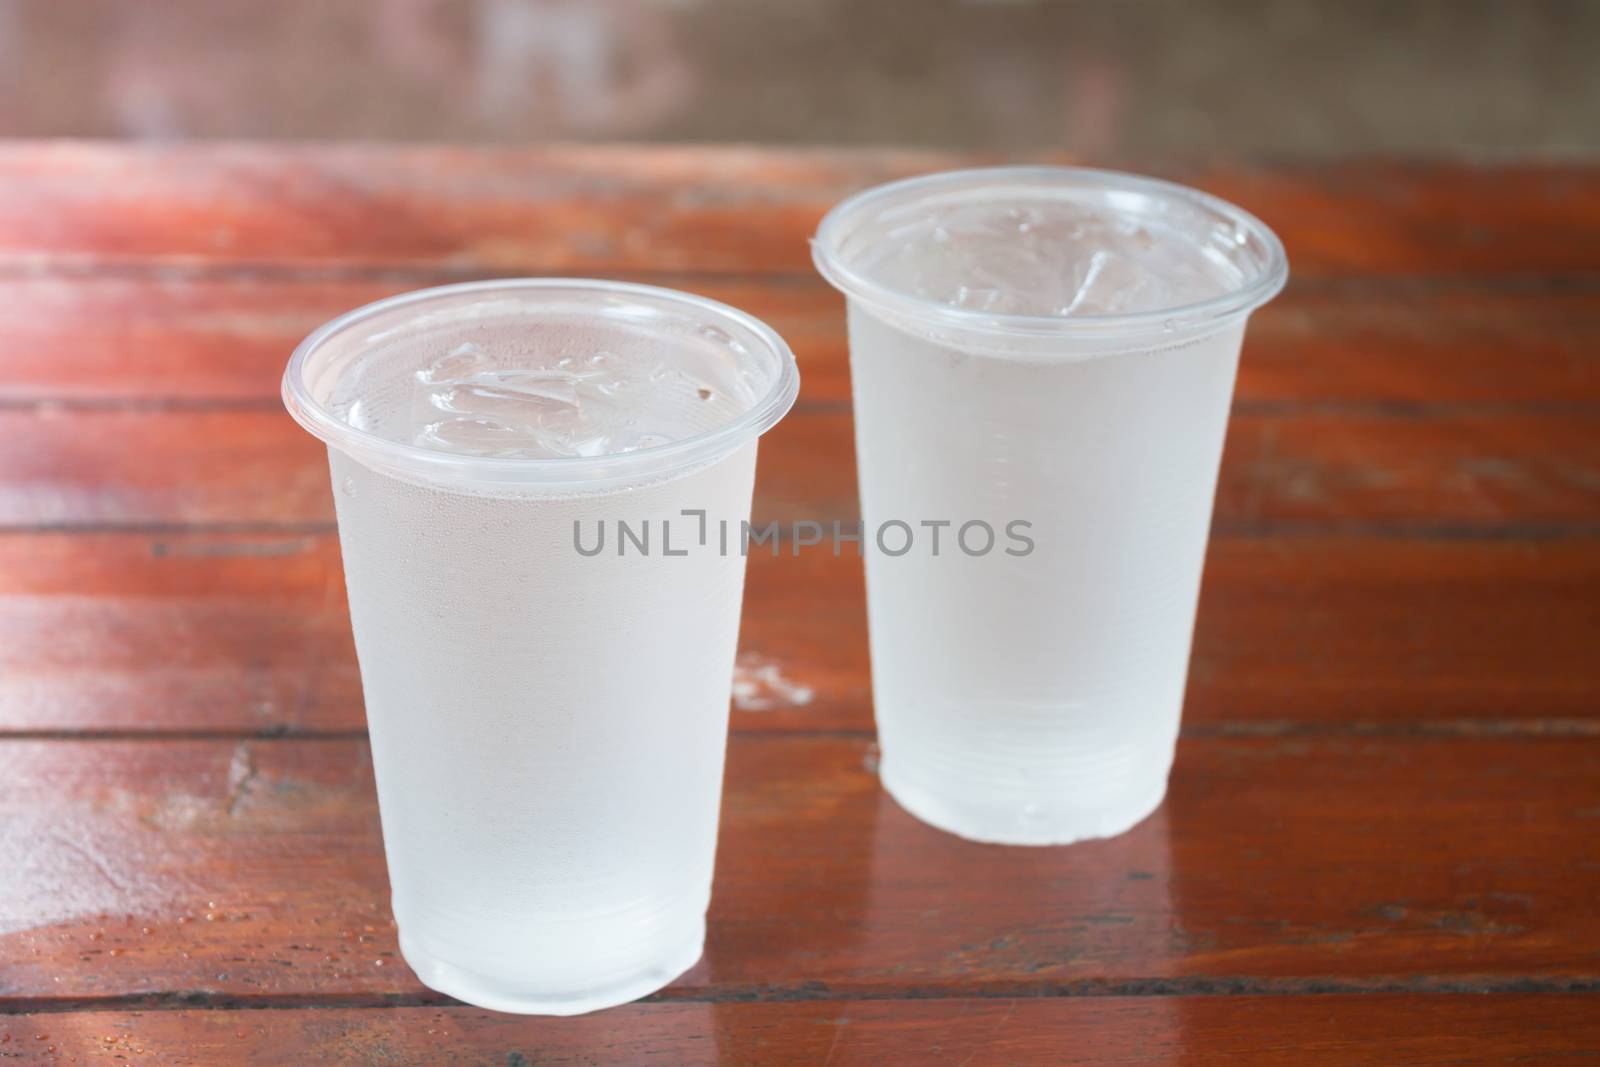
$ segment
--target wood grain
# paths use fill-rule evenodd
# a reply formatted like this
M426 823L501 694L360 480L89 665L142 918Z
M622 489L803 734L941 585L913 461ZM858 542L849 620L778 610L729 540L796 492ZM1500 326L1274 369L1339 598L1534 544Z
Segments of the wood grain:
M880 791L865 738L741 734L732 740L707 957L665 994L731 999L805 995L1113 992L1159 978L1165 992L1301 990L1307 980L1337 979L1348 989L1514 988L1516 980L1593 983L1600 968L1600 933L1590 888L1600 857L1600 739L1564 737L1491 741L1443 738L1196 738L1182 742L1167 805L1123 837L1059 850L975 846L915 822ZM0 897L9 902L0 944L5 980L0 999L16 1010L52 1000L182 992L232 997L418 994L420 988L395 954L371 773L364 741L0 742Z
M1448 405L1591 404L1600 398L1600 288L1589 284L1563 286L1537 280L1504 286L1471 283L1402 285L1394 282L1331 284L1295 283L1252 316L1245 341L1236 393L1241 403L1382 404L1416 407Z
M187 145L143 148L63 142L10 144L0 151L0 263L35 270L159 265L186 268L217 265L583 273L635 270L757 274L810 272L808 239L824 210L848 194L890 178L982 162L973 157L908 152L718 148L645 149L603 146L489 150L418 146ZM1326 276L1594 271L1600 267L1600 205L1594 168L1583 165L1359 163L1307 167L1226 165L1159 167L1154 171L1243 204L1279 232L1300 277Z
M1500 529L1533 533L1565 528L1593 532L1600 528L1600 413L1527 415L1455 413L1410 417L1404 413L1339 413L1284 416L1241 414L1231 420L1214 517L1219 531L1297 528L1459 533Z
M1467 281L1413 285L1295 283L1251 320L1236 396L1242 404L1563 405L1600 403L1600 288L1531 283L1513 286ZM294 345L324 320L373 300L448 277L406 280L289 282L262 278L191 278L39 277L0 279L0 401L275 403L284 365ZM819 279L749 281L687 277L669 283L732 304L768 322L790 342L800 362L805 402L843 402L850 398L842 299Z
M284 368L295 345L322 322L371 301L452 278L442 275L408 280L287 282L264 278L196 278L40 277L0 279L0 401L236 403L248 401L276 404ZM751 281L687 278L672 284L749 311L779 330L797 352L809 398L848 398L842 298L818 279Z
M1537 543L1300 539L1217 539L1211 547L1195 640L1185 720L1191 730L1348 729L1539 730L1592 721L1600 708L1600 553L1581 540ZM0 536L0 731L218 732L240 734L359 731L365 725L336 542L332 534L129 532ZM865 610L860 562L819 546L795 555L758 552L749 559L734 727L743 730L871 730Z
M704 293L767 318L795 347L805 381L800 408L762 445L759 521L856 515L842 299L814 275L805 241L826 208L861 186L976 161L932 152L168 145L0 144L0 945L0 1061L620 1063L1127 1063L1440 1064L1562 1061L1599 1052L1600 656L1600 171L1590 164L1177 164L1161 172L1242 203L1282 234L1296 281L1251 322L1221 485L1179 755L1168 803L1126 836L1061 850L973 846L915 822L877 787L859 561L817 549L750 560L718 875L705 960L652 1001L577 1020L523 1020L464 1008L422 988L397 955L323 452L277 408L277 382L291 345L322 320L371 299L441 281L535 272L625 276Z
M62 732L85 730L274 732L309 729L339 732L363 729L361 696L336 540L333 535L135 535L0 536L0 717L6 729Z
M1260 414L1244 411L1231 422L1214 518L1219 533L1256 533L1279 527L1398 533L1593 530L1600 522L1600 414L1450 413L1416 418L1386 413ZM276 526L293 530L333 520L324 448L280 411L27 410L0 410L0 438L14 443L0 474L0 526L59 527L176 524ZM756 521L853 520L858 515L850 412L812 409L795 411L763 439L754 510Z
M296 529L332 525L334 519L325 448L280 410L212 411L87 410L47 408L0 412L0 439L15 443L0 472L0 526L82 527L172 525L242 525ZM848 412L796 413L763 439L755 511L758 522L852 517L856 512L856 491Z
M1298 997L1057 998L637 1004L572 1019L528 1019L451 1006L293 1009L269 1011L106 1011L0 1018L0 1058L54 1051L83 1063L138 1062L143 1056L171 1067L221 1067L294 1063L442 1063L488 1067L531 1065L602 1067L881 1067L887 1063L937 1067L1011 1067L1019 1063L1228 1067L1243 1061L1270 1067L1461 1067L1512 1062L1555 1062L1600 1052L1600 1020L1589 997L1563 995L1476 997L1412 995L1336 996Z

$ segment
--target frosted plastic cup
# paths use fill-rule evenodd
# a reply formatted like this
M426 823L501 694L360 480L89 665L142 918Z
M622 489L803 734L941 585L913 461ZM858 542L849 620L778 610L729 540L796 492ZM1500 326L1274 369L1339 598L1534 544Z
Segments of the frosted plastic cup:
M541 279L455 285L397 296L346 314L309 335L289 362L282 393L290 413L328 447L353 630L361 670L393 904L402 954L425 985L475 1005L510 1012L568 1015L620 1004L662 988L700 958L713 871L730 692L745 565L734 539L750 508L758 435L778 422L794 401L799 379L790 350L774 332L746 314L702 298L657 288L600 281ZM549 458L458 454L405 442L371 428L384 410L409 419L406 392L422 366L471 342L470 351L501 366L551 359L651 358L670 376L680 365L731 383L742 400L727 420L669 444L614 454ZM722 521L736 531L724 552L715 531ZM634 539L614 539L621 520ZM648 526L648 553L635 539ZM605 523L604 551L592 551Z
M1249 313L1280 290L1288 272L1281 244L1261 222L1226 202L1178 185L1116 173L1068 168L997 168L932 175L873 188L838 205L823 219L813 244L815 265L847 298L874 693L883 785L905 809L934 826L977 841L1044 846L1115 835L1135 825L1161 804L1172 764L1212 507L1241 340Z

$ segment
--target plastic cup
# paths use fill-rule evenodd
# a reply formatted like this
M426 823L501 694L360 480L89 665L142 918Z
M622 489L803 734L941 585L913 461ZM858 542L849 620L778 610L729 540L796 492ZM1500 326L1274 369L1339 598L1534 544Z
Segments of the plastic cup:
M823 220L813 245L818 270L847 296L875 705L884 786L906 810L937 827L977 841L1040 845L1116 835L1138 823L1162 802L1177 737L1200 580L1240 345L1249 313L1281 289L1288 271L1281 244L1261 222L1230 204L1183 186L1116 173L1068 168L998 168L931 175L874 188L841 203Z
M790 350L772 330L739 311L686 293L603 281L540 279L454 285L397 296L348 313L313 332L292 355L282 390L290 414L328 446L353 629L361 670L395 917L402 954L424 984L475 1005L502 1011L570 1015L627 1002L663 987L700 958L712 879L730 693L744 572L743 554L718 542L718 524L748 520L759 435L783 417L797 393L798 375ZM548 458L462 454L424 447L351 425L359 405L396 404L421 364L465 339L509 366L531 354L648 353L670 374L679 363L711 368L746 391L732 418L669 444L613 454Z

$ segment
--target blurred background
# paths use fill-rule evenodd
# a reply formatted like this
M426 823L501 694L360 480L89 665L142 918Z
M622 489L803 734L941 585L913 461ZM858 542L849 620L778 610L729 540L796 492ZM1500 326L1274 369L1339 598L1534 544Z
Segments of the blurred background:
M871 144L983 149L1057 149L1088 156L1237 155L1284 159L1373 154L1480 156L1582 154L1600 145L1600 3L1581 0L437 0L0 0L0 136L422 140L514 144L558 140Z

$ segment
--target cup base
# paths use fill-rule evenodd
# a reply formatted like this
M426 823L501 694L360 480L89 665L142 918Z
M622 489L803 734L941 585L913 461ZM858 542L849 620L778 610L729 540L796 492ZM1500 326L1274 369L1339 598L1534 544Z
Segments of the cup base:
M1029 846L1055 846L1118 836L1139 824L1161 806L1168 785L1165 776L1147 789L1114 806L1025 812L993 805L963 805L896 777L890 762L885 760L879 771L885 790L906 812L934 828L977 843Z
M531 1015L572 1016L626 1004L657 991L674 981L698 962L703 951L704 922L697 924L695 937L656 964L604 984L559 993L544 989L528 989L498 976L469 970L422 951L401 932L398 939L401 954L423 985L471 1005L500 1012Z

